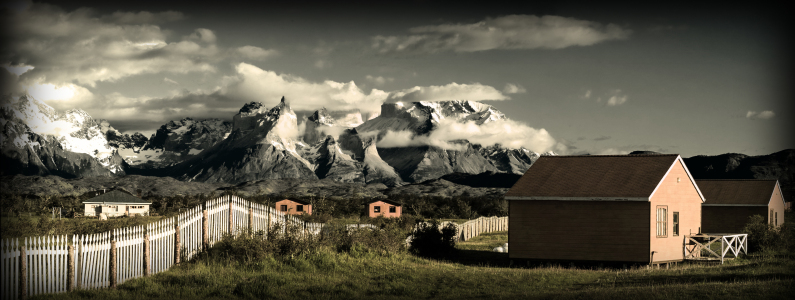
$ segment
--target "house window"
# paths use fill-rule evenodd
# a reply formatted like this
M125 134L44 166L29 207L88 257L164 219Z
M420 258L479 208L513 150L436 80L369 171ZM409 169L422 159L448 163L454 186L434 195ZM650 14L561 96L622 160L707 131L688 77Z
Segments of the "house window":
M774 211L772 208L770 211L769 223L772 224L773 224L774 220Z
M296 207L296 211L298 212L302 212L304 211L303 209L303 205L297 205Z
M775 214L775 224L773 225L777 226L778 225L777 216L777 212L773 213Z
M667 206L657 206L656 225L656 237L667 237Z
M673 212L673 236L678 236L679 234L679 212Z
M281 211L286 212L287 210L287 205L281 205L280 208Z
M376 213L380 213L380 206L374 206L374 212Z
M396 207L394 206L390 206L389 211L391 213L396 213Z

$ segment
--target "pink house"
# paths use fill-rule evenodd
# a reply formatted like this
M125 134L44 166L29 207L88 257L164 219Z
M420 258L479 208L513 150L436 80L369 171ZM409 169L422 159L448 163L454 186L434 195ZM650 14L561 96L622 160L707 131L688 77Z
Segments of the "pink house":
M401 204L393 201L387 200L377 200L367 204L367 215L372 218L380 216L387 217L385 218L400 217L401 215Z
M300 215L304 213L312 215L312 205L308 202L297 200L284 199L276 202L275 205L276 210L286 214L296 215Z

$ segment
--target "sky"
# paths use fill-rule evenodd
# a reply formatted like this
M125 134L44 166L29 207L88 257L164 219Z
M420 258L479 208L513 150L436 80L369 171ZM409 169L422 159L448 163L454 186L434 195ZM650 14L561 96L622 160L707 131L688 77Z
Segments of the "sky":
M512 121L503 125L514 133L501 134L498 128L481 129L480 135L506 136L503 144L521 145L539 152L551 150L563 154L625 154L636 149L679 154L684 157L730 153L763 155L795 147L792 82L792 34L784 7L720 6L670 2L663 4L590 4L586 2L560 2L541 4L492 1L475 3L443 1L374 2L370 1L279 1L251 6L248 2L224 1L212 6L176 1L5 1L2 10L2 51L0 75L4 94L28 94L60 110L80 108L127 134L139 131L149 135L166 122L186 117L231 119L243 104L255 100L274 107L283 95L295 111L310 111L315 109L377 111L383 102L459 100L475 100L494 106ZM446 132L458 138L466 128L453 126ZM493 143L501 138L484 138Z

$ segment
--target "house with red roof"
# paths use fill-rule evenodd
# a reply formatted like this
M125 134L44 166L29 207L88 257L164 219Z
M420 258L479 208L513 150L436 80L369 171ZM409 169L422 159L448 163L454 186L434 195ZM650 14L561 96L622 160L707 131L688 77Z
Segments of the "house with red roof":
M592 261L646 263L652 264L682 261L684 257L684 235L700 233L701 209L705 199L680 156L675 154L648 155L541 156L505 195L509 205L509 258L548 261Z
M740 233L753 215L761 215L767 223L776 226L782 225L784 221L785 203L778 180L729 179L723 180L700 180L696 181L707 200L702 206L702 227L704 233Z

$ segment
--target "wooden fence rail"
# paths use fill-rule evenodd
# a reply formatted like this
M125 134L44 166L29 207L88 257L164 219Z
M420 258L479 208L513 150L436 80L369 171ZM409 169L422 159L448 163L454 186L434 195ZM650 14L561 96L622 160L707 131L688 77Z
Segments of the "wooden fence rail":
M284 214L271 207L256 203L234 196L222 196L185 211L173 218L165 219L142 226L129 227L96 234L5 239L0 242L0 299L25 299L30 296L70 291L76 288L87 289L114 287L131 279L163 272L182 261L189 260L220 241L224 234L239 234L249 230L254 233L267 234L268 229L277 226L284 234L289 226L296 226L305 234L319 235L326 224L303 222L295 216ZM482 233L507 230L507 217L476 218L458 226L457 238L467 240ZM378 228L371 224L350 224L348 228Z

